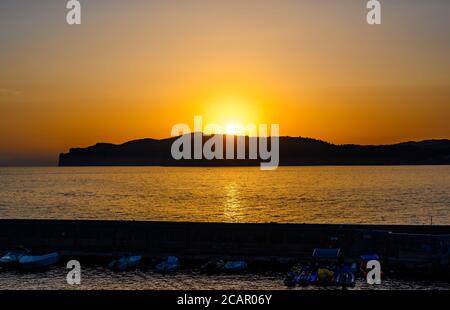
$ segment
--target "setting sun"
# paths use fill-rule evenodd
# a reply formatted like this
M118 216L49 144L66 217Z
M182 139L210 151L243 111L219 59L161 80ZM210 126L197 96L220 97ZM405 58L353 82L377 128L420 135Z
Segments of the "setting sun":
M249 123L259 123L262 121L261 116L264 100L260 96L254 95L247 91L248 95L222 95L224 94L213 96L200 101L205 110L203 110L206 122L220 124L224 127L224 133L229 134L238 134L242 126Z
M232 123L230 123L226 125L225 129L225 133L228 135L237 135L239 132L239 125Z

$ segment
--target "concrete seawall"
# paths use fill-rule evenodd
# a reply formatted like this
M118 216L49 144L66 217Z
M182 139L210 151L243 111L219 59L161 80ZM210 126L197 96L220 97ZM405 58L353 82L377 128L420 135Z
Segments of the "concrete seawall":
M20 245L33 249L46 248L59 251L64 255L76 255L113 256L128 253L137 253L147 256L163 256L171 254L188 258L228 257L243 258L250 260L284 260L308 258L315 247L341 247L346 258L356 258L363 253L376 253L392 263L448 267L450 247L450 226L407 226L385 225L320 225L298 224L246 224L159 222L56 220L0 220L0 251Z

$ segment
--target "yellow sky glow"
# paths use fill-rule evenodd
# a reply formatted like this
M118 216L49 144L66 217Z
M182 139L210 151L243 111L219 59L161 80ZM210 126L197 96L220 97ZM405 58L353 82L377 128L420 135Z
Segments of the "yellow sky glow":
M122 143L126 141L148 137L163 138L170 136L172 125L186 123L193 127L194 115L202 116L204 124L214 123L223 126L225 133L239 133L239 127L249 124L280 124L280 135L313 137L335 143L380 144L435 138L450 138L450 46L448 34L450 1L394 1L383 4L384 16L382 26L370 27L365 23L364 8L358 0L341 2L332 1L270 0L253 1L241 0L215 1L197 0L195 4L185 1L92 1L84 7L88 12L80 26L72 27L65 25L60 13L64 3L59 7L52 1L43 0L24 9L20 5L0 3L0 120L0 165L27 162L54 164L60 152L65 152L71 147L83 147L100 142Z

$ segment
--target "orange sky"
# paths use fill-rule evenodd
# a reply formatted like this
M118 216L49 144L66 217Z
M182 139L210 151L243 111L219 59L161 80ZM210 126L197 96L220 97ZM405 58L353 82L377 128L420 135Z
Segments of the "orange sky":
M194 115L202 115L205 123L279 123L282 135L314 137L336 143L378 144L434 138L450 138L450 42L448 34L450 2L406 0L383 4L383 25L374 27L365 24L365 1L335 1L253 0L141 1L84 1L82 26L65 25L64 1L43 0L36 3L6 0L0 2L0 164L55 164L58 153L67 151L69 147L86 146L100 141L117 143L145 137L169 137L173 124L181 122L192 124Z

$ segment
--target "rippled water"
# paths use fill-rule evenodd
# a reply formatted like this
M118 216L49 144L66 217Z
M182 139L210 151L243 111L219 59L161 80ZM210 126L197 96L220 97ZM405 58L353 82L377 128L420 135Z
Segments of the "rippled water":
M283 274L277 273L230 275L218 275L208 276L200 274L182 272L175 275L162 275L144 270L139 270L122 273L116 273L102 267L91 267L82 269L81 285L72 286L67 284L66 277L67 271L63 266L53 268L45 272L31 273L26 273L15 271L5 271L0 273L0 289L16 290L20 289L59 290L81 289L90 290L184 290L199 289L208 290L212 289L231 290L279 290L288 289L283 284ZM377 289L404 290L412 289L417 290L424 289L450 289L450 283L437 283L389 279L383 281L381 285L370 286L362 280L358 280L355 290ZM294 289L317 289L316 287L298 288ZM339 288L326 288L330 290Z
M260 171L257 167L237 168L181 168L159 167L96 167L74 168L51 167L47 168L0 168L0 218L103 219L238 222L355 223L382 223L429 224L432 216L434 224L450 224L450 166L328 167L282 167L275 171Z

